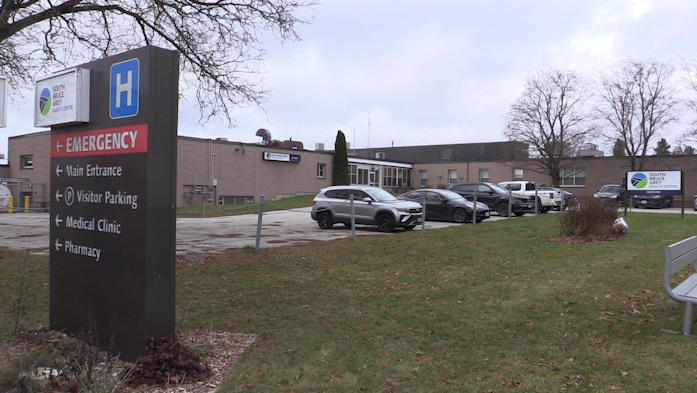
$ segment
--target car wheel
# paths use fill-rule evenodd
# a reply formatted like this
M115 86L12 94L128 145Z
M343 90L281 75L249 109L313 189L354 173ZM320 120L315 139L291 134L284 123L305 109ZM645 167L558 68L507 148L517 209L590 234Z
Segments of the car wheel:
M668 199L667 202L667 206L665 207L671 208L672 206L673 201L672 199Z
M395 227L395 223L394 219L391 215L387 214L383 214L378 217L377 222L378 230L381 232L393 232Z
M550 207L542 207L544 208L540 208L540 213L546 213L550 211Z
M333 224L332 215L328 212L322 212L318 214L317 223L318 221L318 226L323 229L328 229L332 228Z
M506 203L500 203L496 208L496 210L500 217L501 216L508 216L508 204Z
M467 213L465 209L463 208L458 208L453 211L452 219L454 223L463 223L467 221Z

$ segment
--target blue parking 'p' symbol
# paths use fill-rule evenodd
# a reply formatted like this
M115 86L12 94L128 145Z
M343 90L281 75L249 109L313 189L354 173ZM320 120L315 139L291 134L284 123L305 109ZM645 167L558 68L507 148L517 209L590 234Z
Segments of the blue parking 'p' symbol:
M110 94L109 115L113 119L136 116L139 108L139 60L136 58L122 62L113 64L110 71Z

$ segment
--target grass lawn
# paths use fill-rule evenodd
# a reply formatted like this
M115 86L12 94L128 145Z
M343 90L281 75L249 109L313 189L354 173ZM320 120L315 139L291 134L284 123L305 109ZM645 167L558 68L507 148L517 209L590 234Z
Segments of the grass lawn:
M680 331L684 307L669 303L662 287L663 258L662 247L696 233L697 216L633 213L626 218L632 232L624 239L598 244L569 244L549 241L559 233L555 214L428 231L401 232L386 236L372 236L255 251L243 250L217 255L188 255L179 258L177 269L178 329L211 329L259 334L259 339L230 370L219 392L500 392L515 388L519 391L650 391L679 392L694 391L697 368L697 338L659 333L661 327ZM23 255L0 250L0 285L2 329L6 336L12 327L11 296L18 292L19 272L25 271L28 285L25 322L29 327L47 323L47 259L31 257L22 270Z
M258 214L259 205L258 202L253 204L235 205L215 205L211 204L204 206L200 205L194 206L181 207L177 208L177 217L185 217L189 218L200 217L213 217L234 215L247 214ZM273 201L266 200L264 206L264 211L267 212L283 209L288 209L312 206L312 202L315 195L305 195L301 196L296 196Z

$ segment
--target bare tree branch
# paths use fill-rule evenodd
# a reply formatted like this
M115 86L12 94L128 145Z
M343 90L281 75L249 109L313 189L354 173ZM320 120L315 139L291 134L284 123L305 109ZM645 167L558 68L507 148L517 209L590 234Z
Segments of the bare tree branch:
M528 143L530 149L531 165L528 169L551 176L554 185L559 186L562 161L573 156L594 130L593 124L588 121L585 105L589 97L587 80L575 71L552 69L529 76L526 80L523 93L511 105L506 117L506 127L504 134L507 139Z
M37 0L2 0L0 7L0 73L4 73L15 90L31 84L35 75L46 73L66 66L94 60L146 45L152 45L179 51L181 56L182 91L193 90L203 121L217 116L234 126L233 109L251 105L263 105L269 92L263 87L261 75L262 61L265 56L261 34L269 31L281 40L300 40L295 27L311 22L311 17L300 17L300 13L316 4L317 0Z
M601 73L598 78L597 94L599 101L594 110L595 116L604 125L601 135L613 143L618 139L622 141L626 150L626 155L630 157L631 170L642 170L645 156L651 144L661 136L661 132L669 125L679 120L678 109L680 102L676 97L676 87L672 77L674 73L674 67L668 63L651 60L643 61L629 58L616 63L609 73Z

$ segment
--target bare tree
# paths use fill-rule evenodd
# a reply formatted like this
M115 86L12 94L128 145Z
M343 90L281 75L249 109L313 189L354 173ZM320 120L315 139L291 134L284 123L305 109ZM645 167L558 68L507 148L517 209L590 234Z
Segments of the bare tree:
M507 139L528 143L530 147L530 164L528 168L536 172L549 175L554 186L559 186L563 161L572 158L593 130L593 124L588 121L589 117L586 112L586 103L589 97L587 80L582 75L570 70L551 69L547 71L540 71L526 79L523 93L512 103L506 117L506 127L504 134Z
M682 67L685 73L683 80L683 85L694 93L697 93L697 58L687 60L683 59L682 63ZM693 141L697 140L697 117L690 122L691 128L680 137L680 141ZM686 99L686 104L688 108L697 114L697 98Z
M232 111L236 107L263 104L268 92L263 86L260 71L265 53L261 36L265 32L271 32L282 41L299 39L295 29L298 24L310 22L310 18L297 16L301 10L316 4L314 0L28 0L0 0L0 71L6 75L14 89L31 85L36 74L89 61L146 45L151 45L176 50L181 53L182 89L193 89L203 121L217 116L234 126Z
M630 159L631 170L642 170L645 156L651 144L661 136L661 131L671 124L679 120L678 113L679 101L676 97L676 86L673 80L674 67L668 63L653 60L641 61L629 58L615 64L609 73L601 73L598 79L597 90L599 101L595 109L596 118L603 124L602 135L609 141L621 140L624 144L626 154Z

